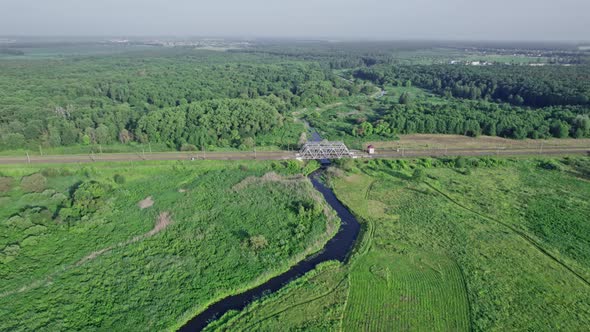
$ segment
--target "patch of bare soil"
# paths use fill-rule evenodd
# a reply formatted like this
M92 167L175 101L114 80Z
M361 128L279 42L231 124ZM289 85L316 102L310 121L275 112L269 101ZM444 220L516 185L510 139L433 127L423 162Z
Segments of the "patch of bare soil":
M187 192L187 189L181 188L177 190L179 191L177 192L183 193Z
M553 146L566 147L583 147L590 146L590 139L529 139L517 140L491 136L487 136L471 137L460 135L428 134L412 134L408 135L400 135L400 141L390 141L372 142L368 143L378 148L469 148L496 148L500 147L509 148L533 148L542 146L547 147Z
M152 197L153 196L149 196L143 200L139 201L138 204L139 208L142 209L148 208L154 205L154 201Z
M76 263L76 266L79 266L100 256L110 251L115 247L113 246L109 246L111 247L104 248L100 250L92 252L92 253L86 256L80 260Z
M156 223L153 229L144 235L144 238L150 237L158 233L163 230L170 225L172 221L171 216L169 212L161 212L158 217L156 221Z
M274 182L286 184L292 183L299 182L305 179L304 175L286 176L282 176L274 172L270 172L265 174L261 177L250 176L241 181L232 188L234 191L238 191L244 189L249 186L255 184L260 184L270 182Z

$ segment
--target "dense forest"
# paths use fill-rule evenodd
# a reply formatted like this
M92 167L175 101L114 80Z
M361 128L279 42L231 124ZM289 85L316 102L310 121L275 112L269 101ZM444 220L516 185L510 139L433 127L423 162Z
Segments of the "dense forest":
M0 143L3 149L44 146L57 146L79 144L109 144L117 141L162 142L171 147L179 148L186 143L220 146L240 146L245 139L281 126L284 115L292 109L320 105L352 93L358 93L358 87L340 79L314 63L275 61L266 62L246 56L218 54L214 52L136 54L121 56L78 58L59 60L10 60L0 61Z
M590 67L584 66L552 66L542 67L520 66L469 66L447 65L433 65L431 66L392 66L356 70L354 76L381 84L391 83L397 85L405 84L409 82L417 86L431 90L443 95L461 98L491 100L525 106L540 107L562 105L590 105Z
M372 122L355 127L353 134L361 136L391 132L404 134L415 133L430 133L461 134L475 136L482 134L520 139L524 138L571 137L578 138L590 136L590 66L547 66L543 67L521 66L476 66L442 65L418 66L377 66L355 70L353 74L356 78L371 81L379 85L389 85L403 87L417 86L439 95L443 99L414 101L411 93L407 92L401 94L396 102L385 105L382 116Z
M404 93L394 102L381 101L379 116L360 121L347 135L360 137L375 136L390 139L404 133L449 133L471 135L487 134L515 138L590 137L590 65L559 66L515 66L418 65L426 58L439 63L457 54L455 50L437 51L419 43L261 43L248 48L229 50L225 52L161 47L116 53L40 58L28 58L29 54L0 58L0 150L33 149L72 146L157 143L169 149L232 148L250 148L257 145L257 138L266 137L262 144L280 146L277 131L288 130L294 110L310 109L344 101L349 97L370 95L383 86L416 87L438 94L442 100L413 100L412 92Z

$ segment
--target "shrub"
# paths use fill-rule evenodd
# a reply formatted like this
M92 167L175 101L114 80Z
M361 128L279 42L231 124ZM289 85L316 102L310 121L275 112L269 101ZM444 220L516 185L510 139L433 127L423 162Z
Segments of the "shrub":
M46 188L47 180L43 175L39 173L36 173L29 176L26 176L22 178L21 182L21 186L24 192L41 192Z
M289 174L296 174L301 172L302 170L302 165L297 161L293 160L289 160L284 163L283 164L286 170L286 173Z
M58 169L52 168L43 168L45 169L41 170L41 174L45 176L46 177L55 177L60 175L60 171Z
M560 170L561 168L561 167L556 161L552 160L548 160L546 161L542 161L539 163L539 167L543 168L541 169L552 170Z
M421 182L425 180L426 174L424 170L420 168L418 168L414 170L412 177L413 180L417 182Z
M303 170L304 175L308 175L315 171L321 167L320 163L316 160L309 160L306 164Z
M72 207L78 209L81 213L83 215L94 212L102 205L103 199L106 195L108 190L107 186L98 182L93 181L82 183L76 190L73 195Z
M119 174L115 174L113 178L114 182L118 184L124 184L126 182L126 178L123 175Z
M0 177L0 192L7 192L12 188L13 180L11 177Z
M197 149L195 145L191 144L182 144L180 148L181 151L197 151Z
M466 159L463 157L457 157L455 161L455 167L458 168L462 168L466 167L467 163Z
M258 251L263 249L268 245L268 241L266 239L263 235L258 235L250 237L249 241L250 249L251 247L254 251Z
M62 206L59 212L60 217L65 220L70 220L79 218L93 213L103 206L109 189L107 185L94 181L89 182L83 182L77 187L71 196L71 206Z

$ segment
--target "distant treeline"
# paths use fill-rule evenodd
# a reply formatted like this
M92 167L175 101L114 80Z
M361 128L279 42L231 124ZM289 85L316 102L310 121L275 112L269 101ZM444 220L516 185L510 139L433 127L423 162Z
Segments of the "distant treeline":
M450 65L431 65L429 66L383 66L360 69L354 72L355 77L370 80L378 84L387 84L402 85L409 81L413 85L431 90L444 96L477 100L481 99L499 102L507 102L515 105L537 107L568 105L590 105L590 66L553 66L541 67L519 66L472 66Z
M16 56L20 56L25 54L24 51L18 49L8 48L0 48L0 54L11 55Z
M482 102L449 102L445 103L426 101L418 101L407 104L395 104L383 111L381 116L377 119L360 123L353 127L352 135L363 137L375 134L386 137L396 134L430 133L443 134L457 134L470 136L487 135L519 139L528 138L547 138L552 137L561 138L572 137L577 138L590 137L590 110L577 106L551 107L540 109L525 109L505 104L501 105Z
M443 100L412 100L412 93L403 93L399 98L399 102L389 105L379 118L370 123L360 124L353 129L353 135L366 136L368 132L377 134L398 133L404 134L415 133L432 133L461 134L475 136L482 134L520 139L524 138L569 137L590 137L590 66L567 67L561 66L536 67L522 66L494 66L484 67L441 65L430 66L379 66L359 69L353 72L356 78L372 81L377 84L409 87L414 85L434 92L442 96Z

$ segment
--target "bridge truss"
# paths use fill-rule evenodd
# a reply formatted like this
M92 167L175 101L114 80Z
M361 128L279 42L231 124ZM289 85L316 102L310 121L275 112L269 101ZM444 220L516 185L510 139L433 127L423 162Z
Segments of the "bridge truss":
M343 142L338 142L323 141L319 142L309 142L304 144L297 155L297 158L304 159L331 159L352 158L353 154L351 153Z

